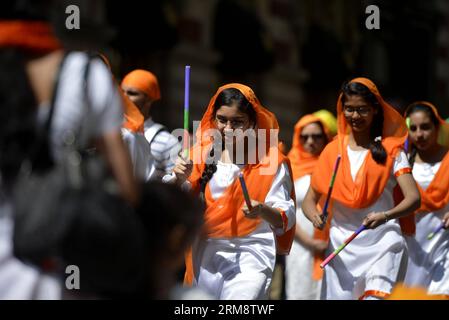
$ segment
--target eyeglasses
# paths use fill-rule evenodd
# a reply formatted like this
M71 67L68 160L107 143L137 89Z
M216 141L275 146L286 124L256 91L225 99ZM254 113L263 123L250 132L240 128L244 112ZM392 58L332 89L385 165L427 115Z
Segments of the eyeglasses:
M415 124L410 125L409 131L414 132L418 130L418 128L422 131L427 131L432 129L432 125L429 123L424 123L420 125L413 125Z
M226 127L226 126L228 123L229 122L232 129L240 129L244 128L248 121L245 119L233 120L229 120L226 118L219 116L216 117L217 126L222 127Z
M372 107L362 107L358 108L352 107L344 107L344 113L349 116L353 115L354 112L356 112L361 116L367 116L372 111Z
M308 141L309 138L313 138L311 139L315 141L318 140L325 138L323 134L301 134L300 137L300 139L303 143Z

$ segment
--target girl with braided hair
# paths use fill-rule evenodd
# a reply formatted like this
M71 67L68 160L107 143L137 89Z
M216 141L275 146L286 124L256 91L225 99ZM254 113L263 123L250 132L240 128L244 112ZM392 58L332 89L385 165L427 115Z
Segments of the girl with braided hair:
M432 239L428 240L428 235L444 221L446 230L449 226L449 125L440 117L436 108L431 103L424 101L417 101L408 107L405 114L409 122L409 138L411 143L409 157L413 175L417 183L421 196L421 207L415 211L414 217L416 222L416 236L407 239L409 258L405 282L408 286L419 286L425 288L430 295L444 295L449 298L449 232L439 231Z
M328 254L332 252L338 247L363 224L367 230L363 231L334 259L327 266L324 273L321 295L321 299L381 299L387 297L396 283L404 278L407 259L405 241L402 233L409 235L413 233L413 217L409 214L419 207L420 199L403 147L407 134L406 124L401 115L383 99L374 83L365 78L357 78L343 85L342 91L337 101L338 137L328 144L321 154L312 174L311 184L302 204L303 212L316 228L315 237L329 241ZM341 159L334 183L327 223L324 223L322 214L317 208L318 203L323 206L333 172L334 161L340 155ZM404 197L401 201L394 196L396 191L401 191Z
M175 167L173 177L178 184L187 185L195 192L201 194L207 207L204 214L205 226L187 255L185 283L198 286L216 299L267 299L275 263L276 253L288 254L293 240L295 223L295 206L292 177L288 159L278 150L277 137L272 138L279 128L277 121L274 115L262 106L252 90L244 85L235 83L222 86L212 98L196 133L198 141L192 149L190 155L193 162L179 158ZM251 202L252 209L246 205L238 177L243 172ZM251 133L251 129L266 133L265 138L271 136L267 142ZM256 145L251 144L251 139L256 139Z

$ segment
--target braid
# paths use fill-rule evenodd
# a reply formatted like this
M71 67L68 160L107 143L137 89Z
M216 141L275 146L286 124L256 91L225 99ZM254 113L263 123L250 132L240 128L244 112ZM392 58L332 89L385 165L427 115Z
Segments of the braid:
M412 169L415 161L416 155L418 150L414 144L411 144L411 151L409 155L409 158L408 159L411 167Z
M209 154L208 161L206 161L206 165L200 179L200 196L204 201L204 194L207 183L210 181L214 173L216 172L217 168L216 162L214 158L214 149L213 147Z
M383 111L381 106L377 107L378 112L373 119L373 124L370 131L371 139L372 139L369 145L369 148L373 158L378 164L384 164L386 160L387 156L386 151L381 142L382 138L382 134L384 121L384 116ZM380 137L380 140L375 138Z

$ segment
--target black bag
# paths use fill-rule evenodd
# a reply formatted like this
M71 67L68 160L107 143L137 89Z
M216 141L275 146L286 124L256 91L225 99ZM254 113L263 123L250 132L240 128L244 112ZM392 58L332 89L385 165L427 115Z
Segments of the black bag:
M51 121L55 106L55 98L58 86L56 83L49 115L33 156L23 164L13 191L14 226L13 241L13 254L24 262L33 264L45 270L64 272L67 265L77 265L80 271L81 290L97 294L112 295L134 294L143 283L146 262L145 255L145 237L142 224L130 206L120 196L117 184L107 170L103 159L95 152L84 150L77 145L77 136L81 135L82 127L77 133L71 132L64 139L63 161L54 162L45 169L36 169L36 160L42 152L49 154L49 135ZM90 58L84 72L84 98L86 109L90 109L87 95L87 81L90 63Z

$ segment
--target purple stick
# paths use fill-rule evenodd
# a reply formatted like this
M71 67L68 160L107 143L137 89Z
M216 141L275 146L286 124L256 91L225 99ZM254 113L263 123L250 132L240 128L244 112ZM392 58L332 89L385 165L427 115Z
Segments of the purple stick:
M445 223L443 220L439 226L434 229L434 231L429 234L427 238L429 239L427 240L431 240L436 234L437 233L442 229L444 228Z
M184 104L184 158L188 158L188 152L190 144L189 137L190 139L189 132L189 103L190 81L190 66L185 66L185 83Z

